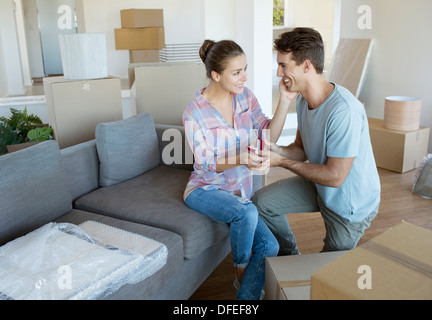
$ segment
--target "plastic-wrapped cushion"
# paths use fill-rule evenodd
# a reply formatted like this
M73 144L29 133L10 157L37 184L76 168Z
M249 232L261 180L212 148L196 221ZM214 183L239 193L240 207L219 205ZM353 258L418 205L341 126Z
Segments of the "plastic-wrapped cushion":
M87 221L79 226L66 223L49 223L22 237L15 239L0 248L0 299L20 299L42 300L49 299L99 299L115 292L126 283L136 283L143 280L156 272L166 263L167 255L167 249L165 245L151 239L94 221Z
M190 171L173 168L166 166L160 166L140 176L108 188L101 188L83 196L77 199L74 206L78 209L154 227L173 232L181 236L183 241L185 259L193 259L205 250L229 235L229 227L224 223L218 222L189 208L184 204L183 195L187 181L190 175Z

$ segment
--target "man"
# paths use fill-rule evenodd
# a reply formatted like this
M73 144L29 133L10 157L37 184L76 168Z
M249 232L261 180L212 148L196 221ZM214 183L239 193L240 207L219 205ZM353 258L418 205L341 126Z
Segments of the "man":
M328 82L323 75L324 59L324 46L321 36L317 31L307 28L298 28L283 34L275 42L278 66L277 76L282 77L288 91L299 92L297 103L298 128L295 141L286 147L278 146L272 143L270 149L271 166L280 166L298 174L294 177L278 181L258 191L252 199L261 216L274 234L280 245L279 255L299 254L295 238L286 219L286 213L311 212L320 211L325 223L326 234L322 251L348 250L354 248L366 229L377 214L380 200L380 183L371 145L367 118L363 105L347 90L339 85Z

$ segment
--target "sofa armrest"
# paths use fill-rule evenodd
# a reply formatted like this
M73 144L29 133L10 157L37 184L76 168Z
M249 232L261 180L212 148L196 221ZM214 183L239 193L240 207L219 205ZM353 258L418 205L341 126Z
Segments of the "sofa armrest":
M158 139L160 153L161 165L165 165L188 170L193 170L193 154L185 137L185 131L183 126L168 125L162 124L155 124L156 131Z

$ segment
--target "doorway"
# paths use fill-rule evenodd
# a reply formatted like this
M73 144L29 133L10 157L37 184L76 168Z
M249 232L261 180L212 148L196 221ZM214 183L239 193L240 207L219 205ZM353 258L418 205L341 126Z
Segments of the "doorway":
M44 77L63 74L59 42L59 34L69 34L77 33L77 25L75 9L75 0L22 0L23 13L24 17L24 26L29 62L30 76L36 82Z

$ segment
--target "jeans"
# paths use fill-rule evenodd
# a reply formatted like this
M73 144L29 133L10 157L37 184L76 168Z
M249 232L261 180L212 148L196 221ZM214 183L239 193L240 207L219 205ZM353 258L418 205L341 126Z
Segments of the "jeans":
M357 222L351 222L326 207L317 193L315 184L299 176L295 176L287 179L282 179L259 190L255 194L251 199L257 208L260 216L265 222L278 240L280 247L279 255L294 255L299 254L295 237L286 218L286 213L298 213L315 212L320 211L323 218L326 230L322 252L331 251L349 250L355 248L357 243L378 213L378 207L367 216L363 221Z
M246 268L237 295L238 300L257 300L260 298L265 279L265 257L276 256L279 250L279 246L277 241L270 230L259 216L256 208L251 201L237 196L222 190L205 190L197 188L189 195L185 201L186 205L192 209L220 222L227 223L230 227L230 238L234 267Z

